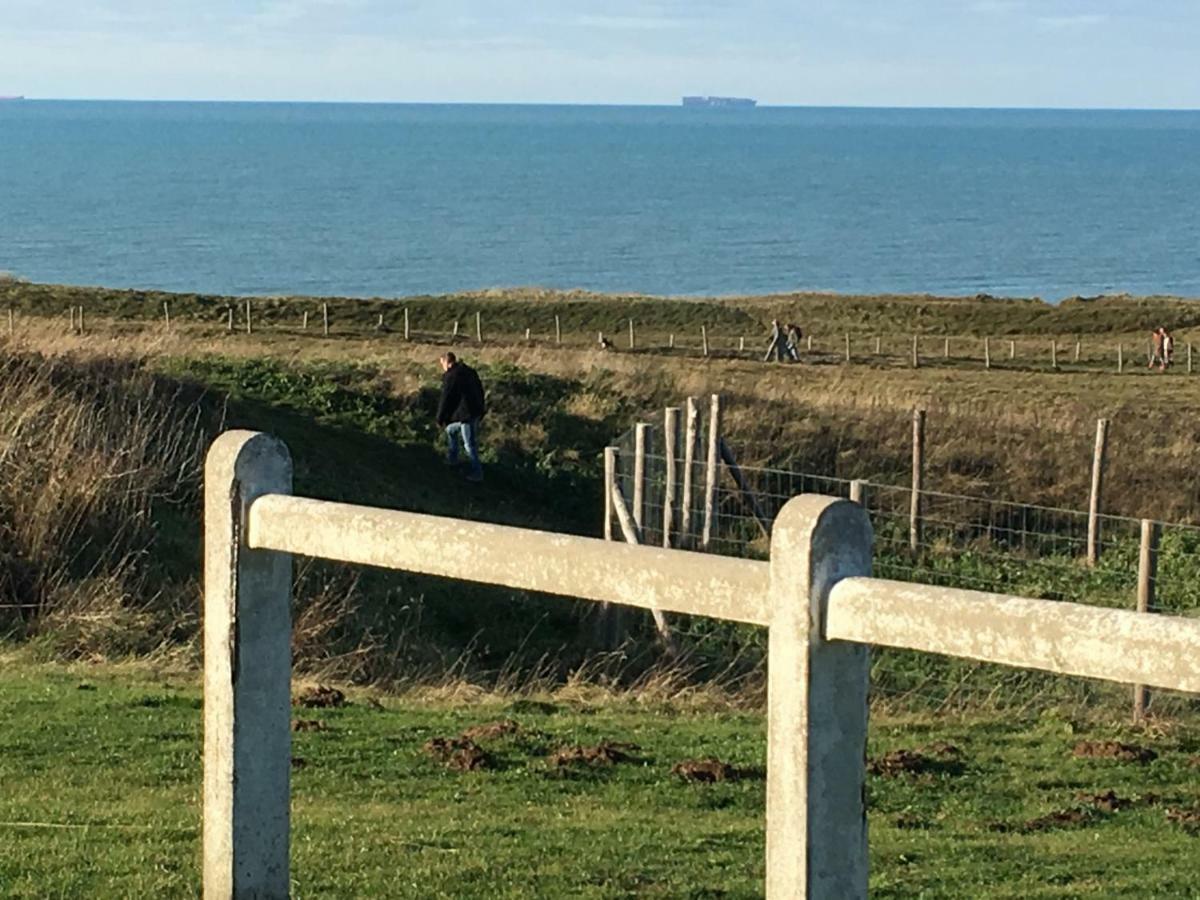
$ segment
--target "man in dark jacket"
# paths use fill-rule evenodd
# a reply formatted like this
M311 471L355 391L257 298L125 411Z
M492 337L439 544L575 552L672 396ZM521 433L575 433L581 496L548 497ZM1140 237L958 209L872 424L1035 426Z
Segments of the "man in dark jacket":
M478 431L480 420L486 412L484 390L478 375L474 369L457 359L454 353L448 352L439 359L443 371L441 395L437 413L437 424L445 429L448 440L448 465L455 466L459 461L459 446L460 440L469 458L470 467L466 477L468 481L479 482L483 480L482 468L478 456Z

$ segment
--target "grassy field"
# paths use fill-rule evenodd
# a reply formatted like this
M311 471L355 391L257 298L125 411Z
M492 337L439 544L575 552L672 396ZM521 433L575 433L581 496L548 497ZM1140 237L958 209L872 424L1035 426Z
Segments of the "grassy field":
M464 897L570 896L752 897L762 893L764 732L760 713L711 703L665 706L594 691L565 689L542 696L394 696L353 693L344 709L295 709L295 717L321 724L293 736L293 897ZM869 776L872 896L886 898L1199 897L1200 871L1194 864L1199 797L1195 774L1200 732L1180 727L1115 728L1050 713L1036 719L875 717L869 747L874 773ZM200 698L194 675L146 668L43 665L13 651L0 668L0 896L21 897L194 897L199 887ZM424 752L426 741L504 719L516 723L515 733L477 739L489 762L479 771L454 771ZM562 748L606 741L627 743L627 760L606 765L556 764L550 754ZM720 783L686 783L671 770L678 761L714 756L736 768L739 777ZM1075 756L1079 742L1112 740L1153 751L1157 758L1142 762ZM920 757L886 756L903 748L920 752Z

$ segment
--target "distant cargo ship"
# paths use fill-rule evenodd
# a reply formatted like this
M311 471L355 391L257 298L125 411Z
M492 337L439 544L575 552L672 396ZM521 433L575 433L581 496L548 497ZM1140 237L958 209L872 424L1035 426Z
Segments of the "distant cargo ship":
M0 102L5 101L16 101L25 99L23 95L0 95Z
M685 107L721 108L754 108L757 104L756 99L735 97L703 96L684 96L681 104Z

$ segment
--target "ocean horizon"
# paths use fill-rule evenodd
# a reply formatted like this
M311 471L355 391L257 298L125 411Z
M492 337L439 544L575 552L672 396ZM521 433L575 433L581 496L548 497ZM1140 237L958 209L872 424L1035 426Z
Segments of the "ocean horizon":
M1200 296L1200 221L1192 200L1200 190L1200 111L760 106L754 109L689 109L677 106L246 101L25 100L0 103L0 269L34 281L209 293L401 296L521 286L647 294L720 296L802 291L1042 297L1048 300L1113 293Z

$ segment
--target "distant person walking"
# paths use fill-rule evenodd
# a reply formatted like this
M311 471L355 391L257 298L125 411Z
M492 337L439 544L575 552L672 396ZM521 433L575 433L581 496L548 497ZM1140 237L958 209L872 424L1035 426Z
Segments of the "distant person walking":
M472 482L482 482L483 475L478 453L479 424L486 411L484 389L477 373L474 369L459 360L453 352L448 352L440 357L442 372L442 389L436 417L437 424L445 430L448 442L447 466L459 465L459 446L460 442L467 455L470 466L466 478Z
M800 327L792 323L787 323L785 327L786 339L785 349L790 359L795 362L799 362L800 358L799 351L802 334Z
M787 354L786 347L786 337L785 332L778 319L772 319L772 329L766 354L764 357L764 362L777 361L782 361Z
M1152 332L1151 338L1152 344L1151 357L1147 368L1152 368L1157 364L1162 372L1170 365L1173 349L1173 338L1164 326L1160 326Z
M1162 371L1165 371L1173 362L1173 355L1174 341L1173 337L1167 329L1163 326L1162 330Z

